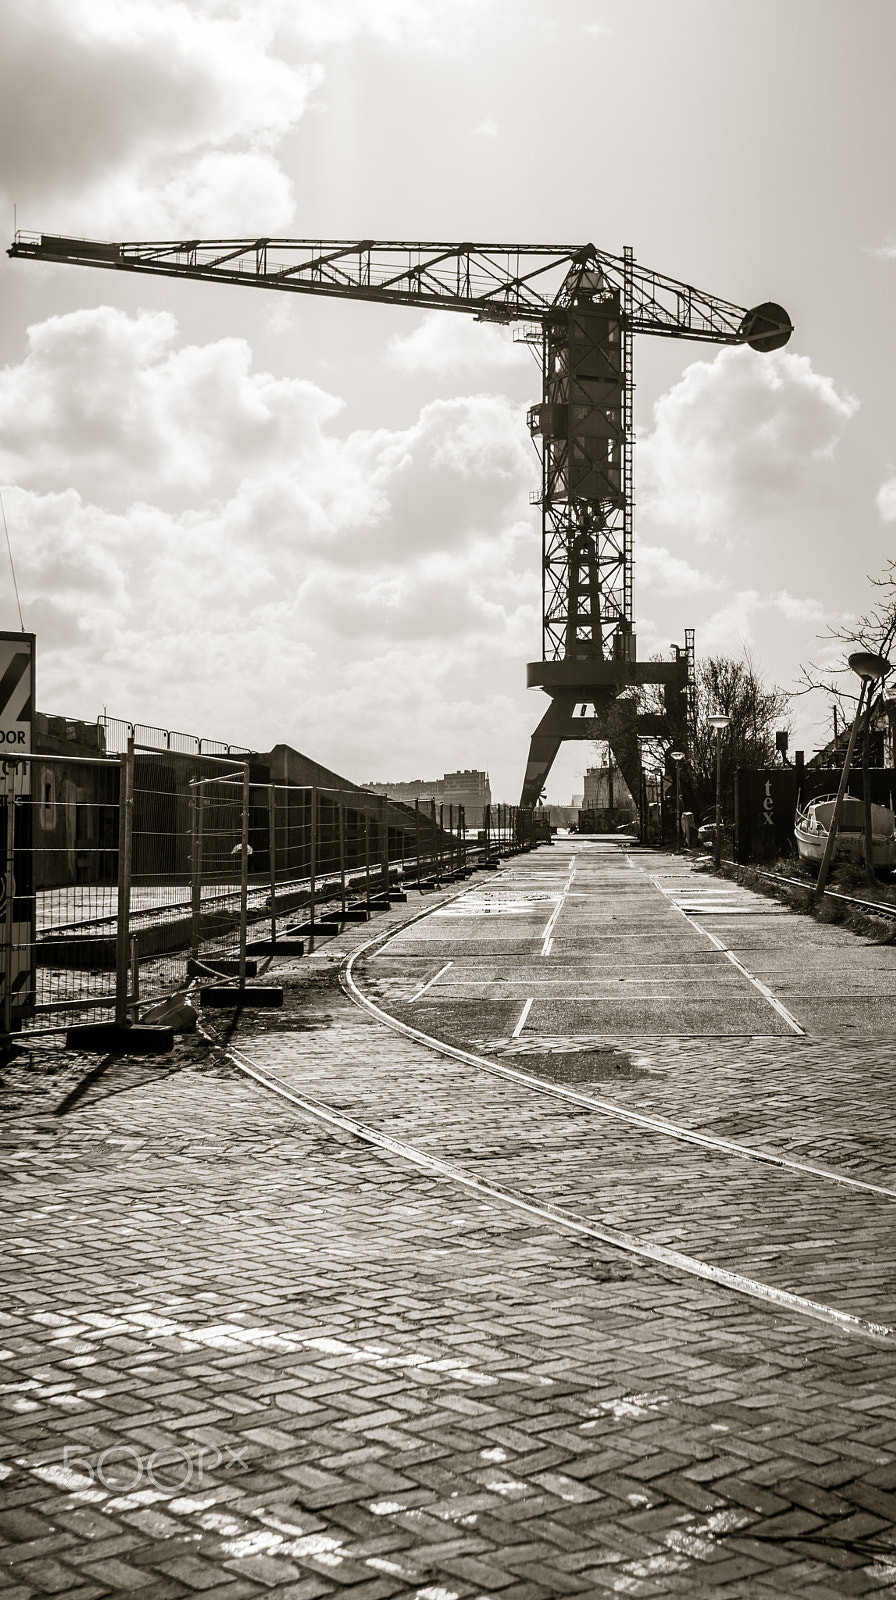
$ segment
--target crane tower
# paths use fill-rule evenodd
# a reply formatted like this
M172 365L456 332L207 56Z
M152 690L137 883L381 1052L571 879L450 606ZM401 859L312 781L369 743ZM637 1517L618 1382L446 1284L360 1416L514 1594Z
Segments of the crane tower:
M638 794L638 732L659 732L655 718L639 717L624 693L644 684L662 684L668 712L687 701L692 650L678 648L672 662L637 662L633 604L632 343L635 332L721 344L744 344L764 353L784 346L793 329L786 311L771 301L748 310L638 265L629 249L617 257L595 247L276 239L110 243L19 231L8 253L15 257L465 313L483 321L523 324L523 335L541 349L542 400L529 411L529 428L540 443L542 540L542 658L527 667L527 684L545 691L551 701L532 737L520 804L536 804L561 743L568 739L606 738L632 793Z

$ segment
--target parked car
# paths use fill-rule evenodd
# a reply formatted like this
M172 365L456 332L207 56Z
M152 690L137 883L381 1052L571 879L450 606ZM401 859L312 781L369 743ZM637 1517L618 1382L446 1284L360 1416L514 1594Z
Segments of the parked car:
M714 808L704 816L697 830L697 839L699 844L710 847L715 844L716 826L716 816ZM726 828L730 826L723 814L721 822L721 830L723 838Z

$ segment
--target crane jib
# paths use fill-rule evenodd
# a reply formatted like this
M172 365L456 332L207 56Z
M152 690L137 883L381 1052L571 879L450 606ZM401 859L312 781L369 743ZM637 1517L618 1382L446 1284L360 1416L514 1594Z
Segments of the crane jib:
M265 238L248 240L112 242L19 232L8 252L11 256L264 287L273 289L467 312L486 320L544 322L568 306L571 285L587 275L600 289L620 292L622 320L635 332L718 343L745 343L766 352L783 346L793 329L785 310L769 301L750 310L638 265L628 251L621 258L592 246L301 240Z
M550 704L532 738L521 798L523 807L536 805L562 741L606 739L633 796L642 788L638 735L656 735L656 721L665 719L668 736L686 750L693 705L694 646L691 628L672 662L637 662L634 623L633 574L633 335L641 333L750 348L765 355L783 348L793 331L783 307L770 300L747 309L638 265L629 249L618 257L587 246L277 239L108 242L18 232L8 253L15 257L414 307L464 312L484 321L529 323L543 362L542 401L528 412L541 463L542 577L542 661L528 665L528 682L548 695ZM664 697L664 716L640 714L627 689L649 683ZM574 715L582 703L593 708L593 718Z

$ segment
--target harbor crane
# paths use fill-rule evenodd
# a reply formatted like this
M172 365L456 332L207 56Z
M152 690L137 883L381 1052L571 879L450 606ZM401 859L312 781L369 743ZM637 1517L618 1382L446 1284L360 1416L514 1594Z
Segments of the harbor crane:
M643 684L662 684L667 713L682 715L693 682L693 635L672 661L637 661L633 601L632 338L639 333L771 352L785 346L793 329L786 311L771 301L746 309L638 265L630 249L613 256L591 244L570 246L279 239L201 240L111 243L19 231L7 254L14 257L467 314L485 323L515 324L540 355L543 398L528 413L529 429L540 444L542 545L542 659L527 667L527 682L548 694L550 704L532 736L520 801L525 808L537 804L560 746L566 739L605 739L633 795L639 793L640 763L637 734L661 732L663 718L639 716L631 696Z

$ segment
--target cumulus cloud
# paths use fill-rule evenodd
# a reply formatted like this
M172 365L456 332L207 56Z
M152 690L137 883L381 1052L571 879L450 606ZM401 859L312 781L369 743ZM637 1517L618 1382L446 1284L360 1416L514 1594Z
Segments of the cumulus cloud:
M474 760L456 708L478 697L486 680L499 700L517 691L520 664L538 640L537 528L526 497L533 463L522 410L499 396L474 395L431 403L404 429L334 431L342 403L313 384L255 371L244 342L225 338L202 346L182 344L174 318L161 312L134 315L102 307L49 319L31 330L24 359L0 373L0 463L27 624L39 629L41 706L87 716L106 704L128 715L257 744L287 738L344 769L346 743L382 772L396 737L391 705L397 694L407 732L407 758L415 768L431 743L435 763L457 736L459 759ZM491 708L477 732L485 765ZM386 681L400 661L401 682Z
M118 505L151 493L225 493L238 478L273 467L292 453L300 469L307 454L319 458L322 429L342 404L308 381L250 373L251 353L247 342L235 337L204 346L178 346L175 316L165 312L143 312L133 317L113 307L103 306L47 319L29 330L26 359L0 372L0 474L21 483L59 488L76 479L81 490Z
M879 513L882 519L887 522L896 521L896 475L892 475L882 484L876 496L876 502Z
M699 539L726 538L746 522L801 497L822 495L827 479L827 464L859 402L854 396L838 391L832 379L814 372L808 359L783 351L761 356L743 347L724 348L712 361L692 363L676 385L655 404L652 430L639 441L639 498L648 517L657 525L672 526Z
M525 345L514 342L511 329L488 323L478 323L470 316L433 311L425 314L413 331L393 337L388 346L388 359L391 365L400 370L443 374L480 373L489 369L519 368L531 366L531 358Z
M754 587L737 591L700 624L699 637L701 654L738 654L742 646L758 647L763 656L772 652L772 642L780 632L782 623L787 623L794 646L814 655L816 640L821 630L843 625L844 613L826 606L814 596L794 596L784 589L764 594ZM801 659L798 652L793 659Z
M444 48L446 40L457 40L476 13L483 10L483 0L376 0L375 5L369 0L304 0L297 6L294 0L269 0L276 11L280 27L319 47L341 43L358 36L372 38L396 47L415 47ZM445 29L446 18L451 26Z
M0 61L0 135L5 155L3 180L7 194L52 207L54 227L71 227L100 236L143 238L186 228L228 233L284 227L292 215L292 190L277 160L277 145L301 117L322 74L319 64L287 61L276 51L275 20L265 8L238 2L222 9L168 0L32 0L9 11Z
M821 625L834 622L836 614L824 606L816 596L794 596L784 589L773 593L768 597L766 604L781 614L786 620L801 623L809 622L815 625Z
M654 591L675 595L687 595L716 590L723 586L722 581L708 573L699 570L683 559L675 556L667 548L639 542L636 548L636 571L639 588L643 585L649 594Z

